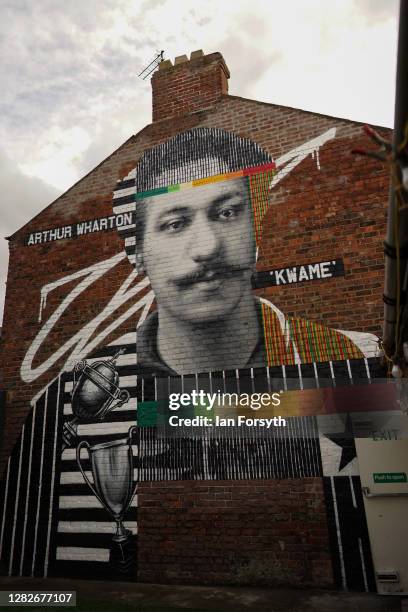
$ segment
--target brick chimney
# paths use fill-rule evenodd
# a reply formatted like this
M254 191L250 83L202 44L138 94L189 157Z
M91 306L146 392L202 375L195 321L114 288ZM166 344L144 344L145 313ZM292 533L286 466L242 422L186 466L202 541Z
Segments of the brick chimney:
M170 59L159 63L159 68L154 74L151 80L152 85L153 121L168 119L206 109L212 106L224 95L228 94L228 81L230 74L221 53L217 52L204 55L202 49L191 53L190 60L184 55L176 57L174 67Z

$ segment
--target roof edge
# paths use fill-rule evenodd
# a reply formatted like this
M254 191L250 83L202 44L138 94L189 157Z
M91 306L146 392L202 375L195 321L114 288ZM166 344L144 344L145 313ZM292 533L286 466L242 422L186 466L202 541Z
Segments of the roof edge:
M223 94L220 101L233 98L233 99L246 101L254 104L272 107L288 109L302 112L310 115L317 115L321 117L325 117L331 119L335 119L346 122L354 124L364 125L367 123L365 122L336 116L318 112L285 105L281 104L276 104L252 99L228 94ZM392 132L394 128L376 124L369 123L371 126L379 128L388 130Z

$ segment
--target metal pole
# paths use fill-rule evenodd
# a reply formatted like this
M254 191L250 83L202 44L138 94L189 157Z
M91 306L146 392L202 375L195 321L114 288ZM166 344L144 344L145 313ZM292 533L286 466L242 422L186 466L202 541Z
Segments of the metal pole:
M402 179L400 166L398 162L392 168L396 180L391 179L385 248L385 272L383 340L385 349L388 356L395 356L394 361L398 361L402 354L402 344L396 338L396 332L403 341L408 334L408 329L401 334L401 320L398 324L398 316L402 311L406 288L406 273L408 253L408 209L399 210L395 190L395 184L400 184ZM408 121L408 0L400 0L398 44L396 79L396 89L393 144L393 152L398 155L398 148L404 140L406 128ZM403 165L408 165L406 154L400 154L400 160Z

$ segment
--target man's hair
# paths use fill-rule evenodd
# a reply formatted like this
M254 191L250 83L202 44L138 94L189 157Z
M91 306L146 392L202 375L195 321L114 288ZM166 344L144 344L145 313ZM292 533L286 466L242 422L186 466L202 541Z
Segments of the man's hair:
M179 134L165 142L145 152L141 158L136 168L136 189L138 193L162 187L184 183L228 172L232 172L255 166L267 164L273 161L271 156L250 140L217 128L208 128L200 127ZM200 160L201 164L193 164Z
M151 190L205 178L212 176L270 163L273 161L271 156L260 148L258 144L220 129L200 127L179 134L165 142L145 152L137 165L135 176L136 193L146 192ZM136 250L142 248L145 224L145 208L146 204L144 200L137 200L136 205Z

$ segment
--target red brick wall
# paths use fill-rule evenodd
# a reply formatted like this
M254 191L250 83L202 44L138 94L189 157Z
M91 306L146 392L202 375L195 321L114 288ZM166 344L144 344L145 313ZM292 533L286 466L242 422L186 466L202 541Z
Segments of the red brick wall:
M12 237L0 360L0 370L6 394L6 420L2 464L9 455L29 411L32 398L62 371L67 355L63 355L41 376L29 382L22 381L20 367L30 345L76 281L51 291L39 322L40 292L45 285L123 252L124 244L114 230L33 246L23 244L29 233L112 214L112 192L118 179L123 178L137 163L143 152L181 132L199 126L220 128L255 141L276 159L334 127L337 136L319 149L319 163L309 155L272 191L270 208L264 219L257 271L343 258L345 277L267 288L256 293L269 299L287 315L299 316L340 329L380 333L382 316L383 257L382 253L389 176L387 167L379 162L351 156L351 148L370 146L357 123L226 95L228 72L220 54L213 54L157 72L152 80L154 123L143 129ZM333 583L322 481L316 478L290 480L162 482L140 484L138 520L140 580L152 582L182 582L260 584L304 584L329 585ZM32 367L40 365L104 308L134 269L125 258L77 297L39 348ZM132 316L106 336L98 348L135 329L135 320ZM135 303L135 298L122 306L95 330L96 335ZM54 438L45 442L53 446Z
M164 583L193 583L267 585L286 584L330 586L333 581L324 499L321 478L308 479L201 482L197 481L141 483L138 489L138 544L139 580L143 582Z
M365 137L357 134L353 137L339 139L326 143L319 153L321 170L310 156L302 162L301 167L286 178L274 194L272 203L263 223L263 240L257 269L263 270L331 259L344 259L345 275L329 282L322 280L311 283L302 283L268 288L259 293L279 306L283 312L311 320L319 320L331 327L349 330L368 331L381 337L382 297L384 282L384 262L383 249L384 229L388 200L387 195L389 176L382 164L353 156L350 152L355 145L367 146Z

